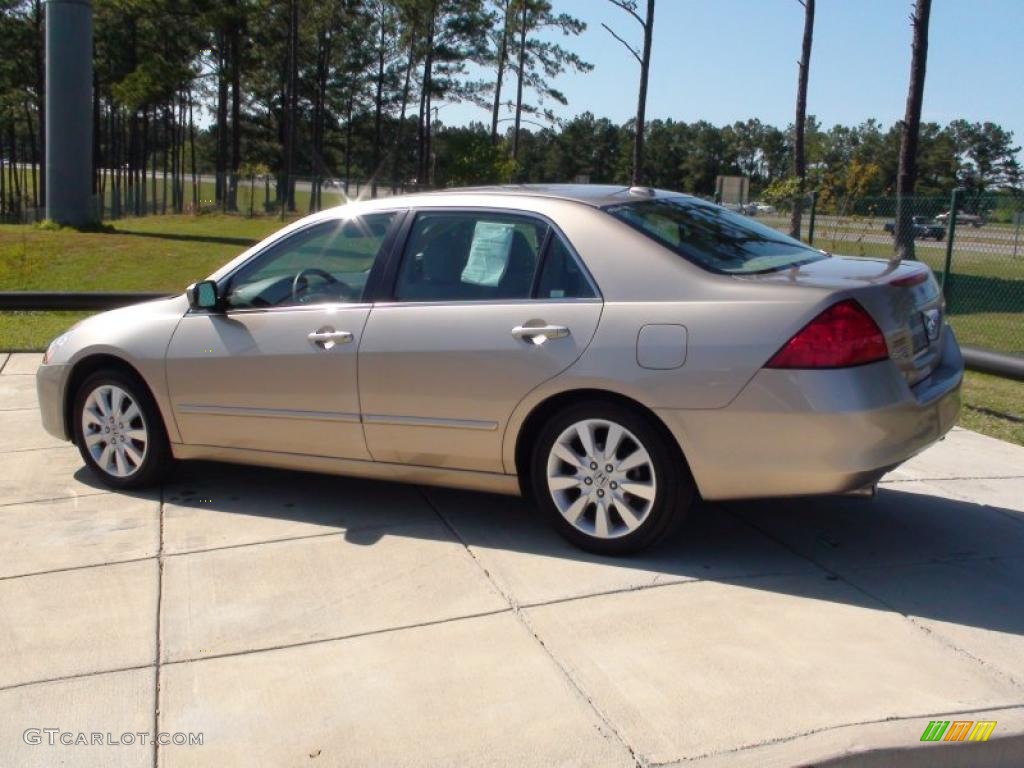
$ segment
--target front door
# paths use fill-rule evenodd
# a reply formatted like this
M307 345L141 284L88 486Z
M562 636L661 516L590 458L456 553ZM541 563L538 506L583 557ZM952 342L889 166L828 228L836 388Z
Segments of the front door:
M184 443L357 459L369 458L360 422L357 380L357 351L371 307L363 301L367 280L398 214L388 212L354 219L321 221L281 239L243 265L218 286L224 302L222 312L191 311L181 320L167 352L168 385L177 424Z
M546 221L527 216L487 212L420 212L414 221L404 247L391 300L374 305L360 347L360 393L366 439L370 454L379 461L493 472L503 472L501 448L505 426L515 406L529 391L569 367L583 352L596 330L602 306L596 289L564 241Z

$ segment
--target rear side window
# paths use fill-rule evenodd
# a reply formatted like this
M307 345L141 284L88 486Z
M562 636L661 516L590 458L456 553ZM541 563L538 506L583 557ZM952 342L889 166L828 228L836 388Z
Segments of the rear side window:
M536 295L538 299L581 299L596 298L595 290L575 257L559 236L555 235L550 240L546 253Z
M499 299L526 299L530 297L541 251L548 232L548 224L530 218L505 214L437 212L419 214L413 224L405 249L395 287L395 298L400 301L483 301Z
M712 271L733 274L749 274L775 271L827 258L825 254L744 216L705 202L685 197L673 197L641 201L607 207L605 211L696 264Z

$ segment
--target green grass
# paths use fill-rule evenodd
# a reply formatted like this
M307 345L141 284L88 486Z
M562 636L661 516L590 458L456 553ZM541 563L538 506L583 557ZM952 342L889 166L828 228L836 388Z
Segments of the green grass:
M969 371L965 375L963 394L963 406L959 421L960 426L1003 440L1024 446L1024 383Z
M227 261L281 226L280 221L269 219L250 219L234 216L205 215L201 216L158 216L118 221L106 232L79 232L68 229L46 229L23 225L0 225L0 290L106 291L111 290L180 292L188 284L205 276Z
M89 312L0 312L0 351L43 351L51 340L77 322L93 313Z
M204 215L200 216L159 216L120 220L103 232L80 232L69 229L49 229L26 225L0 225L0 291L52 290L57 291L155 291L177 293L190 283L203 277L283 225L277 219L265 218L248 219L238 216ZM0 312L0 350L43 350L51 339L89 313L77 312Z

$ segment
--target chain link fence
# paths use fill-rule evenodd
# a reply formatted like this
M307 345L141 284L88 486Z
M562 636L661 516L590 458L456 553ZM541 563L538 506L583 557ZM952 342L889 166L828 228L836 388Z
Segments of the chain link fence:
M97 219L102 222L137 216L220 212L250 217L275 216L282 218L304 215L342 204L350 200L393 196L423 190L429 187L405 181L397 182L378 179L350 179L330 177L287 177L270 174L175 174L167 173L131 174L113 169L105 169L97 175L94 202ZM0 223L18 224L42 222L45 218L45 207L32 205L33 199L26 196L15 197L8 195L0 206Z
M928 264L942 283L947 302L947 315L961 343L1024 357L1024 196L970 195L958 190L949 196L904 198L907 227L912 238L914 258ZM813 194L802 200L801 238L819 248L841 255L888 259L895 253L899 202L895 197L826 201ZM745 212L782 231L790 230L790 205L750 207Z
M96 200L100 220L114 220L122 217L174 213L208 213L217 212L249 216L276 216L281 218L312 213L359 199L386 197L422 190L421 184L375 179L351 179L331 177L276 176L271 174L201 174L176 177L157 173L143 179L123 178L110 171L100 175Z

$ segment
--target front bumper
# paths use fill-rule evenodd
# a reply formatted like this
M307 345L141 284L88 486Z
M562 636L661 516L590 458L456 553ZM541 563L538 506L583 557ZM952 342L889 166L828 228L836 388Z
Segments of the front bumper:
M36 374L36 383L38 399L43 427L50 434L62 440L70 440L65 419L65 391L70 370L70 366L62 364L44 364L39 367Z
M952 331L945 329L941 362L928 377L911 388L891 361L838 370L760 370L730 406L714 410L656 409L683 449L700 492L707 499L732 499L845 493L876 482L881 476L940 439L955 424L960 408L963 361Z

